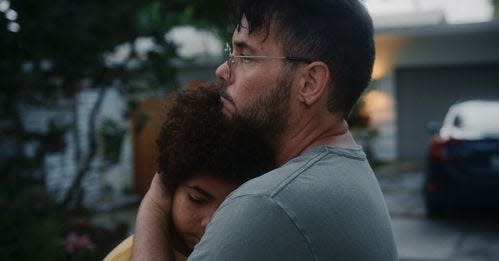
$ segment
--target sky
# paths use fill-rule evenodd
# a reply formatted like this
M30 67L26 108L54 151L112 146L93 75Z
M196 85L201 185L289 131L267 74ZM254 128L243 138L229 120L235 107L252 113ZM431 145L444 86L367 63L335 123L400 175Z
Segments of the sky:
M406 13L410 12L419 11L442 10L448 23L460 23L481 22L490 20L494 14L490 0L363 0L372 16L380 16L386 14Z

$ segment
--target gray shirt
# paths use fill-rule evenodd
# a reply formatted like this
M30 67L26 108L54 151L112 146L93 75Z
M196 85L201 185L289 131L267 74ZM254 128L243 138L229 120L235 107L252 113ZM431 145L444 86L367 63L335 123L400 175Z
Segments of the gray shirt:
M388 212L376 178L366 159L365 154L359 149L344 149L324 146L308 150L281 167L246 183L232 193L222 204L213 217L201 241L195 248L188 260L298 260L302 261L309 260L398 260Z

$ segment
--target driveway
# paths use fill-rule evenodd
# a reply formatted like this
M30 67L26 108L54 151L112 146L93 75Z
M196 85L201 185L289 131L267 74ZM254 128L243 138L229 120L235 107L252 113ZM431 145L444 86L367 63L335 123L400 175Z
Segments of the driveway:
M439 219L429 219L425 217L424 205L421 194L421 185L423 181L423 173L411 164L398 164L381 167L376 170L377 176L384 194L390 213L399 255L401 260L459 260L499 260L499 217L484 213L478 216L471 216L464 213L456 213L450 217Z

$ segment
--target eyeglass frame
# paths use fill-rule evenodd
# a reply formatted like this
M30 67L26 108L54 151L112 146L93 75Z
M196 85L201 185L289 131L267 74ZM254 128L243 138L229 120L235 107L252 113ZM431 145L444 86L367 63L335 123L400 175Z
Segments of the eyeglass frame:
M250 59L248 60L257 59L277 59L286 60L290 62L300 62L309 64L312 63L312 60L305 58L301 57L289 56L263 56L241 55L236 55L232 54L232 48L230 44L226 42L225 47L225 61L227 65L228 69L227 76L229 81L231 78L231 68L233 63L235 63L234 58L245 59Z

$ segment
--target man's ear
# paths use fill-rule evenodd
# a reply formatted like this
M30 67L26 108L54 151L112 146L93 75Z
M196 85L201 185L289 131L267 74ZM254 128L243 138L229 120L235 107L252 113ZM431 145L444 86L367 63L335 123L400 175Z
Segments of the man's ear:
M299 100L304 103L308 106L312 105L322 98L322 96L327 94L328 84L330 80L330 72L328 66L324 62L316 61L306 66L303 71L302 77L302 84L299 90Z

